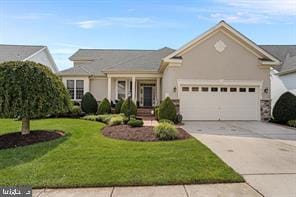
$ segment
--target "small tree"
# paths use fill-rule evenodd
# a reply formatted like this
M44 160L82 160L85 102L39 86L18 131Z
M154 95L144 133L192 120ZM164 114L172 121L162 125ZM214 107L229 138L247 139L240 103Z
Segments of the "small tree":
M100 102L97 113L100 114L110 114L111 112L111 105L108 99L106 98L105 98Z
M98 106L97 102L93 95L89 92L88 92L83 95L81 103L81 107L82 111L86 113L87 114L95 114L97 112Z
M132 115L136 115L137 113L137 107L133 101L132 101L130 97L124 101L121 107L121 113L123 113L127 116Z
M287 92L280 96L280 97L277 101L273 109L273 117L276 122L283 123L287 123L287 121L296 119L296 96L289 92Z
M29 61L11 61L0 64L0 117L13 118L19 117L22 121L22 127L21 131L22 135L30 133L30 118L40 117L48 115L69 112L72 105L68 91L65 88L61 80L55 75L44 65Z
M158 117L159 115L159 120L163 119L167 119L172 121L174 122L176 115L176 108L174 104L170 98L171 97L166 97L164 101L160 104L159 108Z

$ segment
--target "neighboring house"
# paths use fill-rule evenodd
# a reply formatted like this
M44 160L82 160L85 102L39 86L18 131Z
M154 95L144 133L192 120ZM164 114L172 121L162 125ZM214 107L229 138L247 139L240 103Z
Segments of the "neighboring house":
M47 47L46 46L26 45L10 45L0 44L0 63L7 61L25 61L27 60L36 62L45 65L51 69L54 73L58 71L57 67Z
M85 92L90 91L99 101L106 97L110 100L125 98L130 94L132 99L137 102L139 106L148 107L157 105L167 96L171 97L179 106L179 110L185 120L257 120L270 118L270 67L280 65L280 61L271 54L267 52L223 21L203 34L176 50L165 48L157 50L120 50L80 49L69 58L74 62L74 67L58 73L71 93L72 99L79 100Z
M284 93L288 91L296 95L296 45L262 45L261 47L267 51L272 54L278 59L281 61L281 65L273 67L271 70L271 88L272 86L271 92L272 106L272 108L280 96Z

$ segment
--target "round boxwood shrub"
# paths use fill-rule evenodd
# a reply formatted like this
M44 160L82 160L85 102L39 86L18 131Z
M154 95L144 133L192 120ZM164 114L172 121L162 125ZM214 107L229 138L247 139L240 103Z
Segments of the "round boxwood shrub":
M175 126L169 123L160 123L154 127L154 131L157 137L161 140L173 140L177 138L177 130Z
M121 108L124 101L123 99L119 99L115 106L115 113L117 113L117 114L121 113Z
M287 92L280 96L280 97L277 101L273 109L273 117L276 122L285 124L290 120L295 120L296 118L296 96L289 92Z
M87 114L95 114L97 110L97 102L93 95L89 92L87 92L83 95L81 103L81 107L82 111L86 113Z
M129 120L127 124L132 127L142 127L144 123L143 120L140 120L132 118L132 119Z
M111 112L111 106L109 100L106 98L105 98L100 102L97 113L100 114L110 114Z
M296 120L289 120L287 123L288 125L292 127L296 127Z
M126 99L123 103L121 107L121 113L123 113L127 116L128 116L129 108L129 99ZM136 115L137 113L137 107L133 101L131 99L130 102L130 115Z
M163 119L167 119L173 121L175 121L176 113L176 108L174 104L170 98L171 97L166 97L164 101L160 104L159 109L159 120Z

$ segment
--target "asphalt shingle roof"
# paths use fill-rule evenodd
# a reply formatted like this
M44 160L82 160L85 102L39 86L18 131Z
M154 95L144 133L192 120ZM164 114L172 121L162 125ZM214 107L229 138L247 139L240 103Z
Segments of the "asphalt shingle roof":
M274 67L278 72L284 72L290 70L296 69L296 45L260 45L260 47L274 56L281 61L282 64L278 66Z
M128 70L135 71L157 71L160 65L160 60L175 50L166 47L158 50L139 50L107 49L80 49L74 54L70 58L70 60L92 60L91 62L76 66L59 72L58 75L94 75L99 76L105 74L102 72L115 71L124 71Z
M32 55L40 50L46 46L25 45L6 45L0 44L0 63L6 61L19 61L23 60Z

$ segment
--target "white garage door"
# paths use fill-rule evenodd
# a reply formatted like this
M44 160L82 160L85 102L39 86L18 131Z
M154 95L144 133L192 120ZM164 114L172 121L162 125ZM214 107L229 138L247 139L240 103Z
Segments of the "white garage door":
M180 95L180 112L183 116L184 120L259 120L259 87L237 86L191 86L186 85L181 86Z

